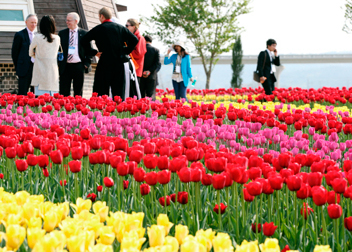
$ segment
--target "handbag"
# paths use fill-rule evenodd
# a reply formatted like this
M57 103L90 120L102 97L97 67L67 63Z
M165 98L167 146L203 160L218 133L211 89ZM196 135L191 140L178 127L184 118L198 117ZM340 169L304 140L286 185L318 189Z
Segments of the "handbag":
M62 47L60 43L60 51L58 53L58 57L57 55L58 61L60 61L60 62L64 60L64 57Z
M257 70L253 72L253 80L259 83L260 83L260 78L258 70ZM265 59L264 60L262 69L264 69L264 67L266 59L266 52L265 54Z

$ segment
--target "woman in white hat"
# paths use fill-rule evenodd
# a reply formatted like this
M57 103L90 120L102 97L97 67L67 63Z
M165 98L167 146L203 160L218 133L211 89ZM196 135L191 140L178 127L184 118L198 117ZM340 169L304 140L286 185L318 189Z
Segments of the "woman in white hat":
M164 64L167 65L171 63L174 65L173 70L172 81L176 99L185 98L186 100L186 94L187 88L189 81L193 82L191 67L191 62L190 55L186 52L185 47L183 42L176 42L172 47L177 52L169 57L169 55L172 49L169 49L167 55L164 60Z

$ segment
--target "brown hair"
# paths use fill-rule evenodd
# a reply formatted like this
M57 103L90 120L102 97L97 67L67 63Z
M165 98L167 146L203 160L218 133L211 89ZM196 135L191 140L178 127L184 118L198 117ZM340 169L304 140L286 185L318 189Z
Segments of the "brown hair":
M105 18L106 19L111 19L112 15L112 14L109 8L105 7L101 8L99 11L99 15L103 15Z
M40 32L42 33L49 43L52 43L53 41L52 34L54 34L56 30L56 28L55 21L52 15L46 15L42 17L39 27L40 27Z
M131 25L136 27L136 30L138 30L140 23L137 19L130 18L132 19L128 19L127 22L131 24Z

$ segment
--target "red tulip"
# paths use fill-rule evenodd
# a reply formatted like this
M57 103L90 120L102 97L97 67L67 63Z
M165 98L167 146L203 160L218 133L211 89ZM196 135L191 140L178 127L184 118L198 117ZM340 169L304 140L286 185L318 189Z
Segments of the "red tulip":
M105 177L103 181L105 186L109 188L110 186L111 188L114 184L114 182L112 178L106 177Z
M336 192L334 191L329 191L327 194L327 203L330 204L339 204L340 202L340 194L336 194Z
M89 139L90 135L90 130L88 129L84 129L80 131L80 135L83 139L87 139L85 140Z
M246 186L247 189L249 194L253 196L257 196L261 194L262 192L262 184L260 182L255 181L248 183Z
M313 201L317 206L321 206L326 204L327 200L327 191L324 187L320 186L316 186L312 188L312 197Z
M202 173L203 173L201 169L199 168L194 168L196 169L191 169L191 181L194 182L200 182L202 179Z
M146 168L151 169L155 169L158 163L158 157L154 154L147 154L147 155L143 157L143 161Z
M169 160L168 156L165 155L163 156L158 157L157 162L157 166L160 170L164 170L169 168Z
M19 158L23 158L27 155L26 154L23 148L23 145L17 145L16 148L17 155Z
M263 233L265 236L269 236L269 237L273 235L274 235L276 228L277 230L277 226L275 226L273 222L269 223L267 223L267 222L263 224Z
M252 232L257 233L257 232L260 233L262 228L262 226L259 222L257 225L254 223L252 225L251 224Z
M289 246L287 245L280 251L282 252L286 252L290 250Z
M247 202L251 202L253 201L255 197L249 194L247 188L243 188L244 200Z
M97 160L99 164L103 164L106 163L107 157L106 152L102 151L97 151L96 153L97 157Z
M302 180L300 176L292 175L288 177L286 181L288 188L291 191L297 191L301 188L302 182Z
M32 166L36 166L38 162L37 157L36 155L30 154L27 156L27 161L28 165L34 167Z
M38 166L42 168L46 168L47 167L49 163L49 159L47 155L39 155L37 158L38 162Z
M98 187L97 185L97 190L98 192L102 192L103 188L102 184L101 186L100 184Z
M202 185L207 186L212 185L212 181L213 177L211 174L206 174L205 172L202 176L201 181Z
M140 163L142 159L144 154L143 153L142 151L138 150L132 150L129 156L130 161L134 161L138 164Z
M344 160L343 169L343 171L348 172L352 169L352 160Z
M263 188L263 193L267 195L273 194L274 190L272 188L268 179L263 179L262 183L261 181Z
M140 187L140 191L142 196L148 195L150 193L150 189L151 190L149 185L147 184L141 184Z
M145 181L148 185L152 186L156 185L158 181L157 180L157 173L153 171L148 173L145 176Z
M187 204L188 202L188 193L186 192L178 192L178 196L177 199L178 203L183 204Z
M97 195L95 193L91 193L87 195L87 199L89 199L93 202L97 201L96 200Z
M319 172L315 172L313 173L309 173L308 176L308 184L312 187L316 186L320 186L322 182L323 175Z
M165 204L165 196L160 198L159 197L159 202L164 208ZM169 206L170 204L170 200L171 200L170 196L167 195L166 198L166 205Z
M94 165L97 164L98 164L98 158L97 153L90 153L89 156L89 160L90 164Z
M262 169L261 171L260 167L253 167L248 170L249 178L254 181L256 179L261 177L262 175Z
M103 150L108 150L106 151L113 152L115 149L115 144L112 142L106 141L104 142L103 142L101 147L102 147Z
M344 224L345 228L349 231L352 231L352 217L346 217L344 220Z
M341 172L333 171L328 171L328 172L325 176L326 181L327 185L332 186L331 182L335 179L338 178L343 178L343 176ZM347 178L348 180L348 176L347 174ZM352 180L352 175L351 178Z
M311 166L311 172L319 172L323 174L324 172L325 174L325 169L324 162L320 161L321 162L314 162Z
M42 170L43 174L45 177L49 177L49 172L47 168L43 168Z
M216 175L218 174L214 174L212 178L212 182L214 189L219 190L223 189L225 187L226 181L226 177L222 174Z
M232 179L237 183L240 181L241 181L244 171L244 169L239 167L233 167L235 168L230 168L228 171Z
M143 182L145 177L146 173L143 168L138 168L136 169L135 169L133 173L134 179L138 182Z
M28 166L27 161L25 160L19 159L15 161L16 166L18 171L22 172L27 170Z
M279 161L279 165L284 168L288 168L291 158L291 157L292 156L287 153L281 153L283 154L279 154L278 161Z
M4 174L2 173L0 173L0 179L3 179L4 178Z
M68 164L70 168L70 171L73 173L77 173L81 171L81 161L73 160L74 161L70 161Z
M60 150L55 150L57 151L51 151L50 154L51 161L55 164L61 164L63 160L63 156Z
M177 172L177 174L179 177L181 182L185 183L189 183L191 180L191 169L190 169L186 167L184 168L181 169L181 170Z
M129 181L125 180L124 179L123 184L124 190L128 189L129 183Z
M284 179L279 175L274 175L276 176L270 176L268 179L271 187L275 190L281 190L283 186Z
M184 156L180 156L175 158L174 158L170 161L169 166L169 170L172 172L176 172L181 170L182 168L187 167L187 163L188 164L186 157L185 159Z
M340 205L336 204L330 204L327 208L329 217L332 219L337 219L341 217L342 213L342 209Z
M343 178L338 178L334 179L331 183L332 186L334 191L337 193L342 194L347 190L347 181Z
M242 172L242 177L240 181L237 182L240 184L246 184L249 178L248 170L244 170L243 174Z
M89 140L90 146L91 149L95 150L99 150L101 146L101 139L98 135L98 137L94 137Z
M118 139L114 142L115 146L116 151L117 150L121 150L126 152L128 148L128 140L126 139L120 138Z
M224 214L226 210L227 206L222 203L220 203L220 214ZM219 212L219 208L218 204L216 204L213 210L217 215Z
M73 147L71 150L71 155L73 160L81 160L83 156L83 149L79 147Z
M165 185L163 184L168 184L170 182L171 178L171 172L167 170L162 170L164 171L159 171L157 174L157 179L160 184Z
M301 199L305 199L309 197L309 185L307 185L303 183L302 183L301 187L296 193L297 198Z
M122 157L118 155L111 155L110 158L110 163L111 167L116 169L121 162L122 164Z
M152 142L149 142L144 145L144 150L145 154L153 154L155 153L157 148L156 144Z
M314 213L314 210L308 206L308 204L304 202L303 204L303 208L301 208L300 213L307 221L308 216L312 213ZM304 210L304 215L303 213Z
M250 157L248 161L248 168L257 167L261 167L261 166L263 163L263 159L257 156L254 155L250 156Z
M60 186L66 186L67 185L67 181L65 179L63 184L62 185L62 180L60 180Z
M5 150L6 157L10 159L14 159L15 158L17 154L16 149L15 147L7 147Z
M116 170L118 171L116 172L120 175L118 176L127 176L129 172L129 167L127 163L125 162L121 162L123 163L119 163Z

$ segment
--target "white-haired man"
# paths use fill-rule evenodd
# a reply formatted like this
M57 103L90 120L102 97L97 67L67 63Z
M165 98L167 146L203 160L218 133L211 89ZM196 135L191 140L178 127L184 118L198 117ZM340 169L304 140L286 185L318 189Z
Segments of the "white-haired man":
M64 56L64 60L59 63L60 85L59 89L61 94L65 96L69 96L71 89L71 83L73 82L74 97L77 95L82 96L83 91L84 75L85 71L87 74L91 69L91 57L89 53L90 50L94 50L90 47L84 48L80 43L82 38L87 32L87 31L78 27L78 25L80 18L78 14L73 12L67 14L66 23L68 28L60 31L58 35L60 36Z
M33 38L34 38L34 32L37 25L38 20L36 14L31 14L27 16L25 23L26 23L26 28L16 33L14 37L12 48L12 59L14 63L16 71L16 75L18 76L18 95L27 95L28 90L30 86L32 78L33 66L34 59L29 56L29 48ZM31 87L32 92L35 90Z

